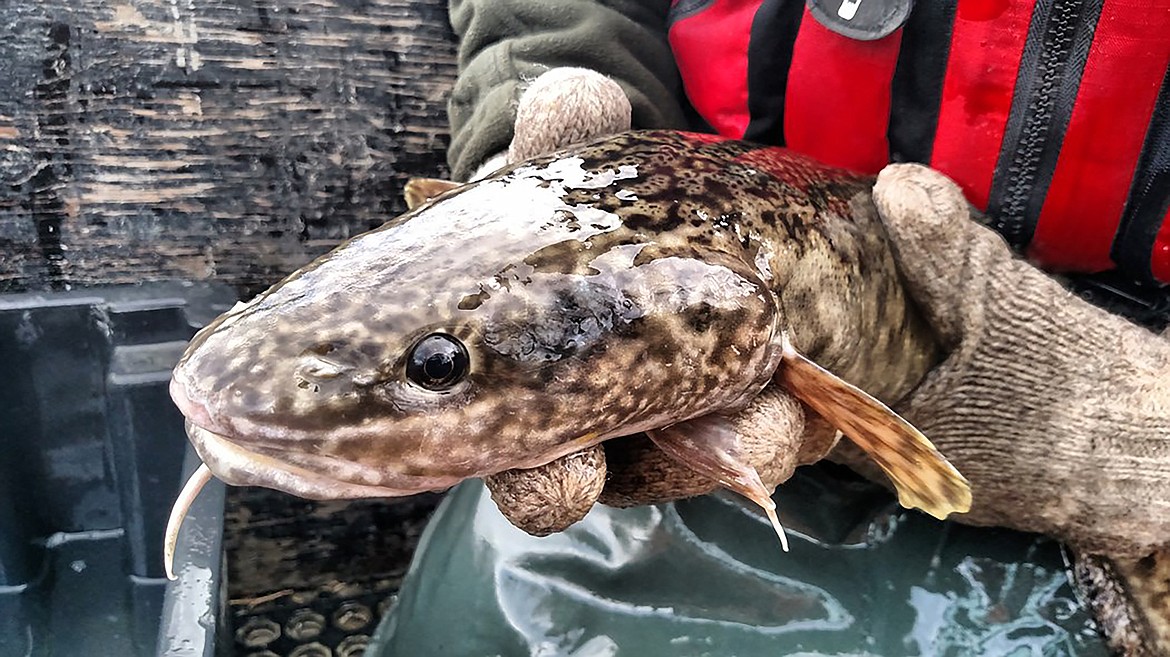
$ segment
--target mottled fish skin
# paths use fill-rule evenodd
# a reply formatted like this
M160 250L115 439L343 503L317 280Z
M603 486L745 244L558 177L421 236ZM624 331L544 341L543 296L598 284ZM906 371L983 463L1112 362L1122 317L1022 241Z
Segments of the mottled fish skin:
M229 483L266 485L314 498L410 493L448 486L466 478L544 463L602 440L741 407L769 383L780 359L783 332L811 360L887 402L910 391L937 359L936 341L905 296L870 195L873 179L826 167L788 151L687 133L648 130L610 137L510 167L483 181L458 188L370 233L352 239L198 333L175 372L171 392L191 423L191 439L212 472ZM429 392L405 379L405 359L416 341L438 331L463 341L471 359L470 374L448 392Z

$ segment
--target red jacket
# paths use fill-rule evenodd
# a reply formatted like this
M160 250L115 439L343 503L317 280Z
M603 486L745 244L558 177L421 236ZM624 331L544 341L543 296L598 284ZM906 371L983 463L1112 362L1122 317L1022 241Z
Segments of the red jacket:
M801 0L673 0L668 33L689 100L701 117L719 134L788 146L836 165L874 173L889 161L924 161L954 178L1008 240L1050 269L1095 272L1117 267L1138 278L1170 282L1170 2L1163 0L918 0L907 21L889 35L868 42L841 35L820 24Z

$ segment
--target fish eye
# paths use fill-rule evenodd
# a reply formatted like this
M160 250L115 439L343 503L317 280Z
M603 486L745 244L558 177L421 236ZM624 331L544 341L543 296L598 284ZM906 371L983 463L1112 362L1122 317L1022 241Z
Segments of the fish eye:
M408 357L406 365L406 373L409 380L426 389L434 391L447 390L464 378L469 368L469 357L466 349L462 343L452 336L440 333L434 333L423 338L414 345Z

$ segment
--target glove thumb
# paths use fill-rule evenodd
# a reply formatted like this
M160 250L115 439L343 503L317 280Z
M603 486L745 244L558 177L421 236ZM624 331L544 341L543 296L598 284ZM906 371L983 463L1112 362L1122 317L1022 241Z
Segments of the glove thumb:
M1004 240L993 231L971 220L971 209L958 186L943 174L919 164L894 164L884 168L878 176L873 193L875 204L889 233L892 248L907 286L946 348L953 348L960 340L964 326L972 326L973 315L982 314L988 286L1016 278L1020 275L1019 268L1028 266L1016 259Z
M552 69L537 77L519 99L513 137L508 154L508 162L515 162L546 153L595 137L627 130L631 127L632 107L625 93L617 83L601 74L589 69L565 67Z

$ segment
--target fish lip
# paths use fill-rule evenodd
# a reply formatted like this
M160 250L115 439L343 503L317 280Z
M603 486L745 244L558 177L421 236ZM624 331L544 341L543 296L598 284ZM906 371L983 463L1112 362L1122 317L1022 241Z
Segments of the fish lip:
M204 404L191 398L179 371L172 374L169 391L173 401L186 419L186 434L200 458L217 478L230 485L266 487L309 499L348 499L407 496L448 487L455 484L458 480L434 477L411 487L401 487L356 483L324 474L286 461L276 456L255 451L239 445L234 431L217 422Z
M198 455L216 477L230 485L266 487L308 499L327 500L409 496L436 488L396 488L387 486L353 483L304 468L240 446L229 438L199 426L189 419L186 424L187 434Z
M173 371L169 385L169 393L173 402L188 421L199 427L222 436L227 437L231 432L228 428L215 421L206 405L192 398L188 392L192 387L188 382L181 380L183 377L181 368L176 367Z

